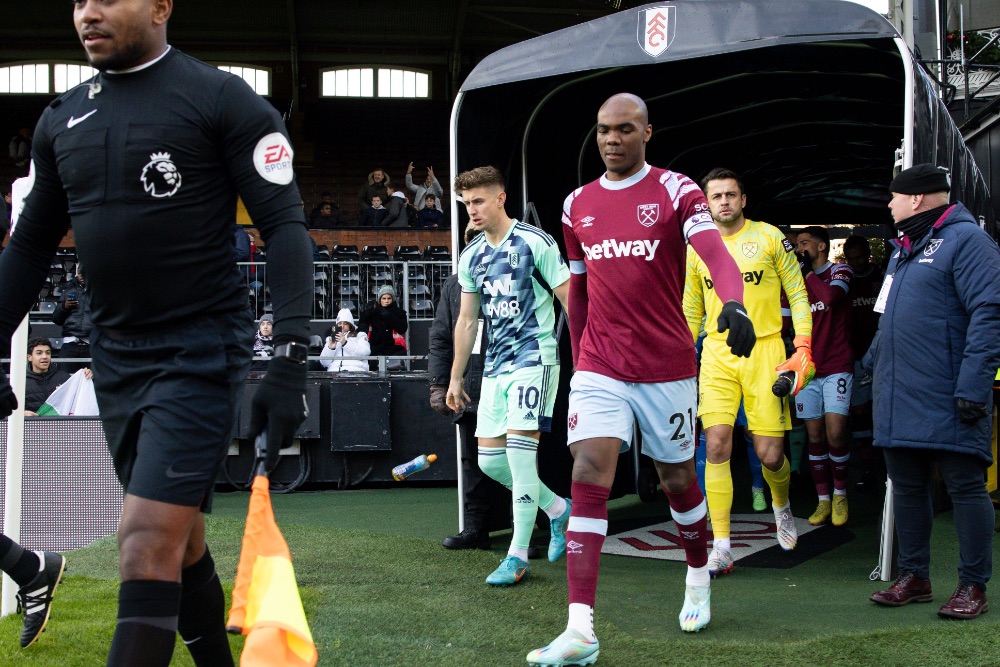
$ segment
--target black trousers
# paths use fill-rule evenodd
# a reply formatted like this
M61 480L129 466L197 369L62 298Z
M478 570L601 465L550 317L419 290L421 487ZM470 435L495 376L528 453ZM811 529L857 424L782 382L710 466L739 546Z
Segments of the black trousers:
M461 454L463 470L463 496L465 525L466 529L486 530L492 532L511 528L511 492L482 472L478 464L478 443L475 433L477 421L475 413L466 412L458 421L461 439Z

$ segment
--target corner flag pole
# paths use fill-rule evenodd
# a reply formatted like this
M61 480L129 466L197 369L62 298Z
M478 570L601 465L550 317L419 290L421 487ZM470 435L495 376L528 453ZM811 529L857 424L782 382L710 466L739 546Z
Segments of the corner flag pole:
M13 335L11 342L11 372L9 378L19 406L7 419L7 436L3 523L3 534L16 542L20 541L23 467L25 378L27 361L25 353L28 333L28 317L26 316ZM4 573L0 598L0 617L15 613L18 586Z
M15 541L20 541L22 484L23 475L24 422L25 388L27 360L28 316L26 314L11 339L11 371L9 380L19 406L8 418L4 501L3 534ZM10 235L13 236L25 199L30 192L34 181L34 165L32 161L28 176L14 180L11 186L11 218ZM16 612L16 594L18 589L14 581L4 573L0 587L0 618Z

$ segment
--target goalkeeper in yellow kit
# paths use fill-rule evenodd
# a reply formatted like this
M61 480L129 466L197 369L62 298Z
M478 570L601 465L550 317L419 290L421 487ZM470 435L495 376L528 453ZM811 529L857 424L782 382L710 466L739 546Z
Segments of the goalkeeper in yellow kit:
M730 516L734 489L730 472L733 425L742 397L755 450L762 464L764 478L770 488L779 545L789 551L797 544L797 533L788 500L790 468L783 449L784 431L790 428L789 403L770 392L778 371L791 370L795 372L791 394L797 393L815 373L810 351L812 318L807 294L794 248L777 228L766 223L748 220L743 215L746 198L739 175L727 169L715 168L701 182L714 221L744 277L744 303L757 332L757 343L749 358L734 357L714 324L722 307L705 264L694 250L689 247L683 309L695 340L704 320L707 334L701 359L698 410L707 440L706 495L715 540L707 565L712 576L731 572L733 565L730 544ZM780 296L782 289L788 297L795 331L795 353L786 361L781 333L782 323Z

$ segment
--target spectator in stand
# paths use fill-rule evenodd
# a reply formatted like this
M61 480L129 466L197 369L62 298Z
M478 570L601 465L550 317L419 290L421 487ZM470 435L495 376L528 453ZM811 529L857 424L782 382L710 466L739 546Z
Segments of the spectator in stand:
M55 369L52 364L52 353L50 341L45 338L33 338L28 341L27 350L27 357L28 367L26 371L25 396L25 415L34 416L39 408L56 389L70 378L70 374L64 371Z
M344 225L345 221L342 213L339 207L335 203L324 201L319 204L313 211L310 216L309 225L310 229L332 229Z
M63 289L63 298L53 311L52 316L53 323L62 326L63 341L58 353L59 358L90 358L90 338L93 326L90 316L90 296L83 273L82 264L78 262L75 275ZM63 369L71 373L89 365L79 362L61 362Z
M371 349L366 332L358 332L352 313L349 309L343 308L338 313L335 328L335 336L326 338L326 344L320 354L320 363L330 372L366 372L370 369L367 360L361 359L346 359L342 357L362 357L371 355Z
M818 497L818 506L808 520L815 527L832 519L833 526L843 526L848 520L847 490L850 454L850 442L848 421L853 379L853 362L848 332L851 305L848 296L853 278L853 270L847 264L832 264L829 260L830 238L826 228L811 225L799 232L797 244L800 267L804 276L813 318L812 356L816 369L816 377L795 396L796 413L806 424L810 468ZM832 499L830 494L831 477L833 486Z
M892 254L876 307L881 313L878 332L864 361L873 370L875 445L882 448L892 489L899 552L897 562L899 577L890 588L874 593L870 599L881 605L893 607L933 601L930 575L931 539L934 517L932 494L935 467L951 498L959 553L957 589L937 613L944 618L972 619L989 610L985 591L992 574L995 512L984 482L987 467L994 462L992 451L991 387L1000 359L1000 255L996 241L978 226L976 218L960 201L951 202L949 173L930 164L920 164L900 172L888 187L892 195L889 206L897 230L903 234L898 251Z
M407 210L408 203L403 192L396 190L393 186L389 185L387 191L389 195L386 206L388 213L381 224L387 227L409 227L409 222Z
M371 198L371 206L365 209L360 220L360 226L367 227L380 227L385 219L389 212L382 204L382 196L376 195Z
M883 272L871 262L871 249L867 238L852 234L846 239L843 250L847 262L854 272L849 295L851 306L849 334L854 360L854 373L851 394L850 419L853 439L861 459L864 474L856 486L861 489L873 489L875 453L873 445L871 377L864 372L861 362L878 329L879 314L873 310L883 282Z
M258 326L258 330L255 334L254 339L253 351L254 359L251 364L251 371L267 371L268 365L268 361L274 354L273 327L273 316L268 313L261 316Z
M387 186L389 185L390 179L381 168L375 168L368 176L366 184L362 186L358 194L359 210L363 213L371 202L373 197L379 195L381 202L386 202L388 198Z
M427 205L426 195L431 194L435 195L435 207L441 212L440 200L443 196L443 190L439 182L436 178L432 166L427 166L427 174L423 183L419 185L413 183L412 174L413 168L413 162L410 162L408 166L405 181L406 188L414 193L414 199L415 205L418 210L422 210Z
M424 199L424 205L419 210L417 215L418 221L417 226L421 228L435 228L444 227L444 216L441 210L436 207L436 198L434 194L428 193Z
M396 293L392 285L383 285L377 292L376 300L369 303L359 318L358 330L367 333L370 345L370 354L378 356L393 356L405 354L405 349L398 346L395 339L396 334L402 336L408 330L408 319L405 311L395 303ZM400 368L403 364L398 360L389 360L386 368Z
M31 159L32 136L31 131L27 128L22 128L11 140L9 144L9 151L10 157L17 167L26 167Z

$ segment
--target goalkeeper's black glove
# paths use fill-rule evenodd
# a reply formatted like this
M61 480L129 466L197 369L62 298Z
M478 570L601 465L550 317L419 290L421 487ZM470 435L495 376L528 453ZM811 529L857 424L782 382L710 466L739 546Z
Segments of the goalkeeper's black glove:
M717 321L717 328L720 333L729 332L726 341L735 356L749 357L756 341L754 327L745 310L744 306L735 300L729 300L724 304Z
M266 455L265 468L270 473L277 465L280 449L290 446L294 435L298 427L309 414L305 396L306 374L306 365L285 357L276 357L269 362L267 371L253 398L251 406L251 431L259 434L266 431Z
M986 417L988 413L984 404L970 401L960 398L956 399L958 413L960 421L965 424L974 424L981 419Z
M17 399L4 371L0 367L0 419L3 419L11 415L14 410L18 407Z

